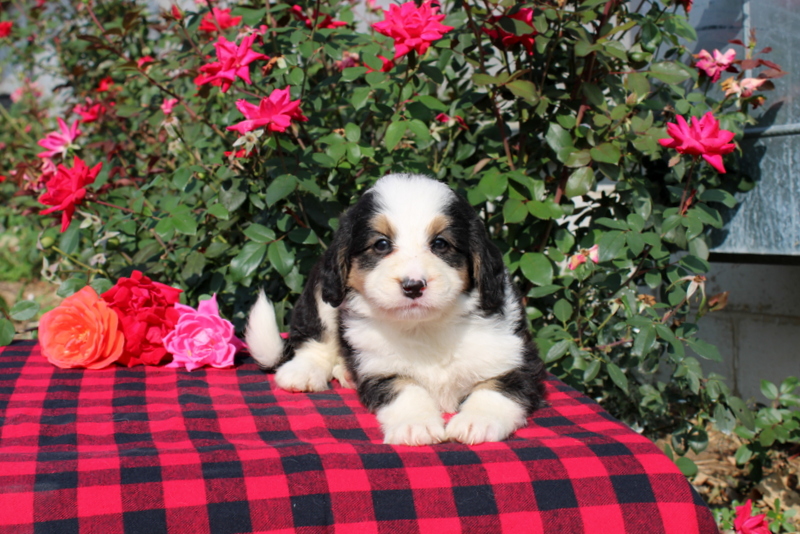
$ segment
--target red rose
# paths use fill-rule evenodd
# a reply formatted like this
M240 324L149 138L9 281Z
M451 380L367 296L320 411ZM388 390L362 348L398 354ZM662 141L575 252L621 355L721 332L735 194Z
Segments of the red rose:
M94 182L102 166L102 162L90 168L76 155L72 169L62 164L58 165L54 172L47 173L46 184L47 191L38 199L43 205L53 206L40 212L43 216L56 211L62 211L62 220L61 233L65 232L69 226L77 204L81 203L86 195L86 187Z
M138 271L134 271L130 278L120 278L114 286L103 294L102 298L117 315L125 338L125 347L119 363L130 367L140 364L159 365L168 355L162 340L173 329L179 317L179 312L173 307L178 301L181 290L153 281Z
M3 21L5 22L0 22L0 38L2 38L10 36L13 25L13 22L9 21Z
M529 33L518 35L508 32L500 27L499 22L503 17L501 16L492 16L488 22L492 25L491 29L484 28L483 30L499 48L506 50L511 48L515 45L522 44L530 55L534 54L534 38L537 33L534 29ZM507 15L506 18L518 20L533 28L533 14L534 10L530 8L520 8L517 12L512 15Z

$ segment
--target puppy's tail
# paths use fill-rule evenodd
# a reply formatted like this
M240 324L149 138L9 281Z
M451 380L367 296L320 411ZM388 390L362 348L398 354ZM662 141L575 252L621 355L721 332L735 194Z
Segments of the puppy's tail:
M273 307L266 297L264 291L260 290L256 301L250 311L245 336L245 340L251 355L262 369L272 369L278 364L283 352L283 342L277 324Z

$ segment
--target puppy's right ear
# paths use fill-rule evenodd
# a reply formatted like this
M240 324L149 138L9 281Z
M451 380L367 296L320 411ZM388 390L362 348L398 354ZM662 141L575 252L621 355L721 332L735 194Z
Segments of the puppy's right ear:
M351 209L340 217L339 227L334 234L332 242L324 254L322 262L321 285L321 294L323 301L334 307L338 307L344 299L347 280L349 274L352 239L352 224Z

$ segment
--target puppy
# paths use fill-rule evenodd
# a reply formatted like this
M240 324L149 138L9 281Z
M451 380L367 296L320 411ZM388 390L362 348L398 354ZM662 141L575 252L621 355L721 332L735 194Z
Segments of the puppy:
M422 445L452 440L469 444L503 440L526 423L527 416L542 403L544 369L533 344L521 300L511 282L498 248L490 241L482 221L467 202L442 183L420 175L391 174L379 180L341 218L331 244L313 270L294 310L288 340L284 343L279 334L272 307L261 292L249 315L246 340L252 355L263 369L277 369L275 380L281 388L296 391L326 390L332 377L357 390L361 402L376 414L388 444ZM442 414L458 412L445 424Z

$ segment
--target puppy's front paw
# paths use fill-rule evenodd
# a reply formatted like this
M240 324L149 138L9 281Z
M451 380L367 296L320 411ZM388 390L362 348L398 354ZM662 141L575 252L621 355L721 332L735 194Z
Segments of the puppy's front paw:
M451 418L446 427L446 435L448 439L471 445L486 442L502 441L517 429L525 425L526 419L526 413L522 406L497 391L489 390L479 390L473 392L463 404L459 412Z
M442 416L436 404L425 389L415 384L407 384L399 386L400 392L394 400L377 410L376 415L384 434L386 444L427 445L441 442L445 440L445 430Z
M486 442L493 442L505 440L517 427L508 424L500 418L486 414L470 412L462 412L453 416L446 426L446 435L448 439L471 445Z
M384 425L383 428L385 436L384 443L389 444L401 444L415 446L419 446L439 443L445 440L445 428L441 418L438 414L434 417L430 417L426 419L416 419L412 418L389 425Z
M282 365L277 371L275 375L276 382L279 387L286 390L303 392L322 391L329 389L328 383L331 378L330 374L327 369L320 367L316 362L301 358L296 357Z

